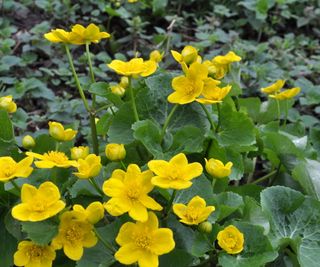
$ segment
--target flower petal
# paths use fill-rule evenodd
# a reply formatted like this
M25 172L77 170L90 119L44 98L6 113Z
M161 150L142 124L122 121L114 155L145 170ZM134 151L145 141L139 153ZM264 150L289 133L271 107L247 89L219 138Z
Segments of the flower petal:
M175 245L175 243L173 237L173 233L171 229L166 228L162 228L155 231L152 236L152 241L153 241L151 249L153 253L157 255L161 255L169 252L174 249Z

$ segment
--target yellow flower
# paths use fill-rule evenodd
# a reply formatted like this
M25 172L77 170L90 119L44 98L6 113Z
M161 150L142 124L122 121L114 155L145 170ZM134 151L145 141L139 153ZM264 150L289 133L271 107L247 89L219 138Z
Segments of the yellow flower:
M187 205L182 204L178 203L173 205L173 210L176 215L180 218L180 222L181 222L188 225L197 225L207 220L210 214L215 210L215 206L206 206L206 203L204 199L198 196L196 196L191 199Z
M172 158L169 162L162 160L153 160L149 161L148 166L150 170L156 174L151 180L152 184L162 188L183 189L190 187L192 184L191 180L201 175L203 170L201 163L191 163L189 164L185 154L181 153Z
M128 87L129 83L129 78L125 76L121 77L119 85L123 88L124 88L124 89Z
M87 221L87 218L83 212L73 211L68 211L63 213L60 217L60 222L58 235L52 240L52 245L55 249L59 249L63 248L65 255L69 258L75 261L80 260L83 254L83 248L85 247L89 248L95 246L98 240L94 232L93 225Z
M74 25L70 34L71 36L71 41L69 41L73 44L80 45L93 42L94 43L98 43L102 39L111 37L110 36L110 34L106 32L101 32L98 26L94 25L96 24L91 23L89 26L85 27L79 24Z
M204 81L204 87L202 92L203 98L199 98L195 100L198 102L204 104L211 104L218 103L222 102L222 101L230 91L231 90L231 86L229 85L222 88L221 88L216 85L220 84L220 81L215 80L211 78L209 78Z
M114 85L110 87L111 89L111 91L112 93L121 97L124 95L126 90L119 84L115 84L117 85Z
M62 42L63 43L70 43L71 39L71 33L66 31L62 29L53 29L55 30L51 30L51 32L44 34L44 37L51 42L56 43Z
M149 60L152 60L156 62L157 63L161 61L163 57L164 53L164 52L161 53L157 50L153 50L149 55Z
M12 96L10 95L8 96L6 96L0 97L0 109L6 110L8 113L12 113L16 112L17 108L17 107L16 103L12 100Z
M21 199L22 203L17 205L13 207L12 212L12 216L16 219L22 221L42 221L55 215L61 211L65 207L65 203L60 199L60 193L58 187L51 182L43 182L39 187L39 189L31 185L27 184L23 184L21 191Z
M197 62L198 58L198 50L192 46L185 46L182 51L181 54L179 52L172 50L171 49L171 53L175 60L180 63L184 63L188 65L193 64L191 63ZM201 62L202 61L198 62L201 63Z
M187 69L186 76L180 76L173 78L172 83L172 87L176 91L168 96L168 100L170 103L185 104L193 102L201 93L203 89L204 85L204 81L207 77L208 73L207 67L199 63L195 62L196 63L192 63L189 69Z
M15 252L14 257L14 265L17 266L33 267L37 266L46 267L51 267L53 261L56 257L56 253L52 246L44 245L45 246L38 245L34 243L31 241L21 241L18 245L18 250Z
M62 152L54 151L50 151L42 155L37 153L31 152L26 152L27 155L35 158L40 160L35 162L36 167L41 168L51 168L56 167L67 168L72 166L77 168L78 164L77 162L73 160L69 160L67 156Z
M126 152L125 148L123 144L115 144L114 143L106 145L105 152L106 155L109 160L114 161L118 161L123 160L126 156Z
M283 87L285 83L285 80L277 80L276 82L271 85L267 87L261 88L261 92L268 94L274 94L279 92Z
M277 94L273 95L268 95L272 98L278 99L279 100L283 100L290 99L294 97L298 94L299 94L301 89L299 87L295 87L295 88L285 90Z
M77 146L79 147L74 147L70 149L71 151L71 159L75 160L82 159L86 158L89 154L89 147L87 146Z
M90 204L85 210L81 205L79 205L77 204L73 206L73 210L79 212L83 214L83 218L84 216L88 222L92 224L96 224L99 221L104 217L104 208L101 202L96 201L91 203Z
M214 78L217 79L222 79L226 74L228 72L229 66L231 63L240 61L242 59L232 51L231 51L226 54L227 55L222 56L220 55L215 57L211 60L212 64L212 65L209 66L210 70L214 73Z
M120 245L120 249L114 255L116 259L122 264L129 265L138 262L139 267L156 267L159 265L158 256L168 253L174 249L175 243L172 230L168 228L159 228L159 225L157 217L153 212L149 212L148 220L145 222L139 222L135 223L129 222L125 223L121 228L115 241Z
M154 187L151 182L152 172L149 170L142 172L138 166L134 164L130 164L127 169L127 172L119 169L113 171L111 178L104 182L103 187L104 194L112 198L104 204L105 209L113 216L119 216L127 212L129 213L129 216L138 221L146 221L148 218L147 208L154 210L162 210L162 207L152 198L147 195Z
M102 167L101 163L101 159L100 156L96 156L95 154L90 154L84 159L79 159L77 169L78 167L78 172L74 172L73 174L79 178L82 179L86 179L94 177L98 175Z
M63 125L61 123L55 122L51 122L50 120L49 125L49 134L55 139L59 141L69 141L73 139L76 136L77 132L78 131L73 130L70 128L69 128L65 130Z
M211 175L216 178L222 178L226 177L230 175L232 171L231 169L233 165L233 163L232 162L228 162L225 166L221 161L217 159L212 158L208 161L206 158L205 160L206 164L205 167L207 172Z
M34 138L32 137L33 136L27 135L23 137L22 141L22 145L25 149L29 149L33 148L36 144Z
M33 159L32 157L27 157L18 162L16 162L13 158L5 156L7 157L0 157L0 181L2 182L6 182L16 177L21 177L25 178L29 176L32 173L33 169L31 166Z
M244 236L235 226L231 225L227 226L229 227L224 228L224 230L220 231L217 236L218 243L221 248L225 250L228 254L235 254L239 253L243 250L244 240Z
M107 64L109 68L113 70L117 73L124 76L131 76L135 78L139 76L145 77L150 75L154 73L156 71L157 67L157 63L151 60L145 61L141 58L134 58L127 62L119 60L114 60L109 64Z

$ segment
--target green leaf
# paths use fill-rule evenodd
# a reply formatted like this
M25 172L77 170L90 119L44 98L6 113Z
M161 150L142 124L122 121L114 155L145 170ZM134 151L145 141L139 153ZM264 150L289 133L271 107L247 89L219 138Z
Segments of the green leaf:
M278 186L265 189L261 194L261 205L263 210L269 217L271 229L270 236L274 247L278 248L290 245L296 253L301 267L315 267L319 266L319 261L320 245L319 241L320 227L320 202L305 196L299 192L286 187Z
M132 125L135 121L134 117L130 103L125 103L127 104L122 105L115 115L110 126L108 134L109 136L109 142L112 143L128 144L134 141L132 126Z
M56 141L50 136L46 134L42 134L44 135L40 135L35 139L36 145L33 149L33 153L34 152L42 154L49 151L54 150L55 150Z
M28 238L32 240L34 242L40 245L45 245L49 243L58 233L58 225L54 221L49 219L49 220L42 221L38 222L23 222L21 223L22 227L22 231L27 233Z
M307 194L312 196L317 199L320 200L320 162L314 160L306 159L306 160L297 165L294 169L292 174L294 179L298 181Z
M222 220L242 207L244 204L243 200L241 196L235 193L231 192L224 192L214 196L209 199L207 204L214 205L216 209L211 215L208 220L213 223L218 222Z
M163 156L162 149L160 145L160 133L161 131L159 125L156 124L150 120L145 120L134 123L131 127L134 131L134 138L142 142L143 144L152 155L156 158L162 158Z
M110 89L109 84L105 82L95 82L97 83L93 83L90 85L89 92L95 95L107 98L110 102L114 104L115 106L120 107L123 103L122 99L117 95L113 94Z
M190 267L194 259L194 257L184 250L180 249L174 249L174 250L167 254L165 254L159 257L160 267L175 267L179 266L180 267Z
M168 0L153 0L152 2L152 6L153 14L158 15L162 14L165 10L166 7L168 3Z
M249 146L255 143L255 139L254 126L251 120L245 113L234 111L227 105L224 105L221 111L221 126L220 130L218 134L218 140L220 145L225 146Z
M1 110L0 108L0 120L1 124L0 139L2 139L2 141L10 141L14 139L13 127L10 119L8 114L5 110Z
M171 146L168 150L167 153L171 156L173 156L181 152L189 154L190 153L199 153L203 151L204 134L201 129L195 127L190 125L184 127L177 131L173 137L173 142Z
M5 213L2 211L0 219L0 223L1 227L0 228L0 266L3 267L9 267L13 266L13 255L16 250L17 246L17 242L13 236L8 232L4 226L4 221Z
M96 126L97 128L97 134L100 135L105 135L107 134L112 121L111 119L112 115L108 113L106 113L100 117L98 122Z
M240 254L236 255L230 255L224 252L219 253L219 264L223 267L249 267L258 267L265 266L265 264L272 261L278 257L278 253L274 251L267 237L263 233L264 229L262 227L244 222L232 222L232 225L236 226L244 235L244 249Z

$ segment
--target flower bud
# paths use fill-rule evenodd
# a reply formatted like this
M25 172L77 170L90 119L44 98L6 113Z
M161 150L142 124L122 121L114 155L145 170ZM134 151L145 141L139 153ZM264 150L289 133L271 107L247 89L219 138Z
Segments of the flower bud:
M159 62L162 60L163 56L164 53L161 53L157 50L153 50L149 55L149 59L154 61L158 63Z
M125 76L121 77L121 79L119 85L124 88L127 88L129 84L129 78Z
M55 139L59 141L69 141L73 139L76 135L77 133L78 132L69 128L65 130L63 125L61 123L55 122L51 122L50 120L49 125L49 134Z
M222 178L226 177L230 175L232 171L231 169L233 165L233 163L232 162L228 162L225 166L220 160L211 158L209 161L206 158L205 160L206 164L205 166L206 170L209 174L215 178Z
M212 230L212 224L210 222L206 221L201 223L200 223L198 228L199 228L200 231L204 233L210 233Z
M35 142L34 138L32 137L33 136L27 135L23 137L22 142L22 146L26 149L30 149L34 147L36 143Z
M15 103L12 99L12 96L10 95L8 96L6 96L0 97L0 109L4 109L5 110L9 113L13 113L16 112L17 108L16 104Z
M117 85L111 86L111 89L112 93L121 97L125 94L125 89L121 86L118 84Z
M89 154L89 147L87 146L77 146L79 147L74 147L70 149L71 151L71 159L75 160L82 159L86 158Z
M124 159L126 155L126 151L124 145L122 144L108 144L105 149L105 153L108 159L112 161L119 161Z
M196 61L198 57L198 53L197 49L191 46L185 46L181 53L184 62L189 65L190 64Z

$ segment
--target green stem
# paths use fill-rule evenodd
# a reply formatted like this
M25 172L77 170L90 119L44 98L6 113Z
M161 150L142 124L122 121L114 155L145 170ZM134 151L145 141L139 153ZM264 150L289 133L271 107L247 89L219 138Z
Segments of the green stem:
M214 132L216 127L214 122L209 111L207 109L204 104L199 103L202 108L206 114L207 117L210 123L212 129Z
M284 126L286 126L288 117L288 101L286 98L285 103L285 113Z
M10 180L11 183L16 190L17 190L18 194L20 194L21 190L20 188L14 180Z
M89 67L89 70L92 84L93 83L95 83L95 78L93 70L91 58L90 53L89 47L90 43L87 42L85 45L86 49L86 55ZM95 94L92 94L92 108L94 108L96 103L96 98Z
M137 110L135 99L133 92L133 89L131 85L131 79L133 78L129 77L128 76L129 80L128 89L129 91L132 104L132 108L134 113L135 121L139 121L139 116Z
M99 146L98 142L96 126L95 121L95 113L91 111L83 90L74 67L73 61L68 45L65 45L65 47L70 66L76 83L76 85L85 107L89 115L91 132L93 147L94 152L97 156L99 153Z
M161 132L160 137L160 144L162 143L164 136L165 136L166 130L170 122L172 117L179 105L177 103L172 109L166 119Z
M91 177L88 181L91 183L98 193L102 196L104 196L104 192L102 190L98 185L94 179L92 178Z
M278 120L280 126L280 124L281 114L279 101L280 100L276 99L277 108Z
M217 103L218 118L218 122L215 132L218 133L220 127L221 121L221 114L220 103Z
M253 181L253 182L250 183L252 184L257 184L264 181L268 179L277 173L277 170L275 170L266 175L258 179Z
M94 154L99 155L99 145L97 136L97 132L95 118L96 118L94 114L92 113L90 113L89 116L91 132L92 141Z
M109 108L113 106L113 104L108 104L106 105L105 105L95 110L96 114L97 113L101 111Z
M86 109L88 113L90 113L90 109L86 98L83 90L81 86L76 72L75 69L68 45L66 43L65 48L69 62L76 84L78 90L84 104L85 108Z
M269 180L269 186L271 186L275 181L279 174L281 168L281 164L283 163L280 162L277 167L275 175L272 177L273 178Z
M98 232L96 228L93 228L94 232L98 239L102 242L104 246L112 252L115 253L116 251L111 245L104 240Z
M172 207L173 202L175 198L177 191L178 190L173 190L171 197L166 208L166 214L168 215Z
M127 168L123 161L120 161L120 163L124 170L128 169Z

